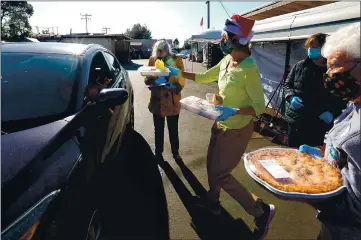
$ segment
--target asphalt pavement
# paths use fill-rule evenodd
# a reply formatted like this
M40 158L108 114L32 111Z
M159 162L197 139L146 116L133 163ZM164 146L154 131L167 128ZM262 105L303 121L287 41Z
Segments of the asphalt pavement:
M236 178L253 193L262 198L265 202L272 203L276 206L276 214L266 239L293 239L298 240L305 239L316 239L319 231L319 224L316 218L316 211L306 204L278 199L266 190L262 188L249 177L244 168L243 162L240 163L233 173ZM206 154L210 136L210 130L213 122L192 113L182 110L180 114L179 130L180 140L180 153L183 158L185 165L204 187L208 189L206 169ZM152 114L148 111L148 104L150 96L150 92L144 83L144 79L136 70L140 65L147 64L147 60L135 60L133 65L126 66L134 89L135 97L135 130L139 132L154 150L154 134ZM200 239L195 230L191 226L191 218L189 212L181 200L174 187L162 169L160 169L162 176L168 204L170 231L171 239ZM252 231L254 227L253 218L248 215L229 195L222 191L221 196L221 203L225 210L235 219L242 219ZM207 93L217 93L217 84L200 85L188 80L182 93L182 97L193 96L204 98ZM165 129L165 147L164 158L168 162L191 193L195 194L184 175L185 173L174 161L171 154L167 128ZM271 146L275 145L269 141L255 133L247 148L246 152L250 152L262 147ZM199 64L186 61L185 66L188 71L200 72L206 70Z

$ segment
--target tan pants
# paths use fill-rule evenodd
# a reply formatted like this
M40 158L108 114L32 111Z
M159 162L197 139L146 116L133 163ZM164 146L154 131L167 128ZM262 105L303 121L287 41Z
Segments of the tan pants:
M246 149L253 132L253 122L240 129L231 129L225 131L217 128L216 124L213 125L211 137L208 149L207 160L207 164L208 180L210 189L207 195L207 199L213 204L219 200L221 188L225 191L241 205L245 210L249 214L256 217L261 215L263 211L257 200L257 197L251 193L231 175L232 170L237 167Z

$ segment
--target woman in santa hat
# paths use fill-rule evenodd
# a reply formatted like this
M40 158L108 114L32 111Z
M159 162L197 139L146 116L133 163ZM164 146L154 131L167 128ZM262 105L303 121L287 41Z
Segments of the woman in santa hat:
M220 190L223 189L231 196L251 215L255 217L256 228L254 234L257 239L262 239L266 236L271 221L275 213L275 209L274 205L266 204L262 200L251 193L231 175L232 170L239 164L240 160L246 149L253 132L253 123L252 118L261 114L265 109L265 102L260 74L255 61L251 56L249 43L254 34L252 30L255 21L234 14L230 19L226 20L225 26L223 30L220 46L226 56L215 66L204 73L192 73L186 72L170 67L171 74L177 75L179 74L188 79L193 80L197 83L210 83L218 80L219 94L222 105L216 107L223 112L214 124L211 131L211 137L208 149L207 160L207 164L208 180L210 189L206 197L200 200L200 205L204 206L211 210L214 214L219 214L221 209L219 202Z

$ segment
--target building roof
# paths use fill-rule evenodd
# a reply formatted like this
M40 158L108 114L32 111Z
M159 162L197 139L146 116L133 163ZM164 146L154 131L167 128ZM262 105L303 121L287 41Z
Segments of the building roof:
M338 1L274 1L261 6L247 12L241 14L241 16L256 20L262 20L268 18L285 14L289 13L303 10L333 3Z
M130 42L130 45L133 46L140 46L144 43L140 42Z
M65 35L62 35L61 38L113 38L123 40L131 40L133 39L124 34L69 34Z
M139 42L143 43L148 42L157 42L158 40L162 40L160 39L131 39L130 42ZM172 43L173 40L171 39L165 39L168 43Z
M338 29L349 24L360 21L360 2L353 2L339 1L339 2L291 13L273 17L258 21L256 23L253 29L255 34L251 42L262 41L277 41L301 39L305 39L311 35L319 32L331 34Z
M76 55L80 55L84 54L86 50L94 46L103 47L99 45L91 44L85 45L87 44L65 43L43 42L35 43L29 42L23 43L2 43L2 53L30 53L51 54L55 54Z

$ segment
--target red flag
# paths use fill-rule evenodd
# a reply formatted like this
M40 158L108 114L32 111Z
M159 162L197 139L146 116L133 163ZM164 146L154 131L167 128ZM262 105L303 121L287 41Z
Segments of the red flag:
M203 16L200 23L200 26L204 27L203 26Z

